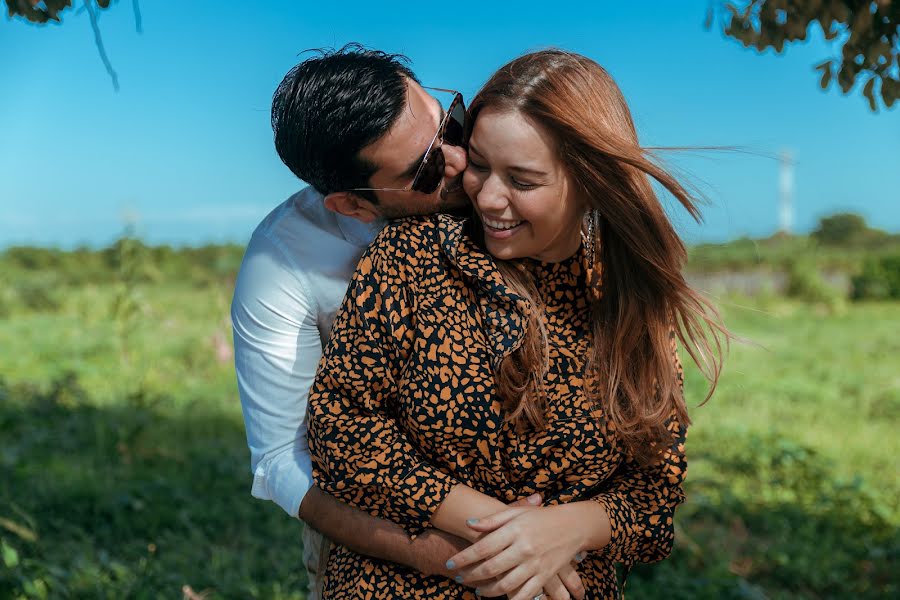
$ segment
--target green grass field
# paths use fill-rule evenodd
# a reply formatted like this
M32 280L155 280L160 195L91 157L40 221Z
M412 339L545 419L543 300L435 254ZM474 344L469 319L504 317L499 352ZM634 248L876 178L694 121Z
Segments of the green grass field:
M162 284L121 288L109 283L64 287L51 310L37 311L11 306L0 325L0 598L178 598L185 584L209 598L304 598L299 528L274 505L250 498L249 460L228 348L229 283L199 286ZM660 565L636 567L625 586L632 598L880 598L900 595L896 564L900 553L898 457L900 453L899 303L850 304L845 312L826 316L816 307L774 299L763 302L728 298L722 302L728 326L750 342L734 346L715 398L692 411L694 425L689 435L688 501L677 515L678 537L673 557ZM695 406L706 393L697 373L688 373L688 399Z

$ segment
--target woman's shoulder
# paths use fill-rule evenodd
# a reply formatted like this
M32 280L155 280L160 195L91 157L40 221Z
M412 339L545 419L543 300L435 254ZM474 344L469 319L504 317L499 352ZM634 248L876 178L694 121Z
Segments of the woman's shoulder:
M440 252L440 214L408 217L390 221L375 238L364 254L359 264L359 268L364 270L371 268L382 273L407 274L410 268L432 260L436 260Z
M437 232L439 215L424 215L401 218L390 221L382 230L373 242L373 245L408 248L426 246L437 237Z

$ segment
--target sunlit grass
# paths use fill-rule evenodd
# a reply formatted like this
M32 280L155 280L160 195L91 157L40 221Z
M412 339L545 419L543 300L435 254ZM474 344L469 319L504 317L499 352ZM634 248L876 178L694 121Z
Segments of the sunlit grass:
M209 597L302 598L304 574L300 565L300 524L292 522L274 505L251 499L246 446L229 349L228 303L231 283L210 285L140 284L128 292L139 307L126 340L113 313L113 284L65 287L57 310L36 312L17 306L0 324L0 455L0 551L0 596L48 597L179 597L181 586L210 591ZM826 314L822 308L771 298L722 300L727 326L751 343L734 344L716 396L703 407L695 407L706 393L698 373L688 370L687 393L694 425L689 435L688 503L678 513L679 538L672 559L658 566L636 568L627 585L635 598L712 598L889 597L898 587L888 565L897 557L900 437L896 433L900 410L899 340L900 303L849 304L844 312ZM34 542L23 537L21 527L36 534Z

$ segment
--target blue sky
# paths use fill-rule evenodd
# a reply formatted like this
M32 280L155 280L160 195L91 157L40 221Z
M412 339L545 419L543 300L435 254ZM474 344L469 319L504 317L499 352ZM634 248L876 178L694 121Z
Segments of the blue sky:
M670 155L672 165L687 174L709 199L704 226L695 226L678 210L672 213L687 241L722 241L743 235L767 236L777 229L778 162L770 157L787 148L795 155L794 229L809 232L820 216L844 209L862 213L874 226L900 231L900 109L871 114L862 97L819 91L813 66L835 52L818 37L779 56L769 52L761 55L702 27L708 1L643 3L601 2L481 3L477 5L416 2L145 2L141 3L143 34L136 33L130 1L102 13L100 24L106 49L119 76L121 91L115 93L97 53L87 14L65 13L62 25L38 27L0 16L0 247L24 243L69 247L81 243L100 247L115 239L128 219L136 219L138 233L148 241L180 244L246 240L259 219L302 185L279 160L272 145L269 110L272 91L303 50L355 42L407 55L424 84L460 89L469 99L492 71L514 56L532 49L555 45L588 55L606 67L619 83L634 113L642 143L651 146L743 146L757 154Z

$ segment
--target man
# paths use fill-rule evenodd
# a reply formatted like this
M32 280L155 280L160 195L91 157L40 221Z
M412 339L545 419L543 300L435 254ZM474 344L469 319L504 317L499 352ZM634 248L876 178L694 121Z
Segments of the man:
M320 598L322 556L327 555L327 544L315 530L354 551L408 565L426 574L446 573L445 560L467 545L466 541L432 530L410 542L402 528L339 503L313 486L305 425L306 398L331 327L357 261L387 219L451 210L468 205L460 181L466 162L461 127L421 85L399 57L353 45L303 61L287 74L273 97L272 122L278 154L293 173L310 185L273 210L254 231L241 267L232 304L236 369L254 476L251 495L274 501L293 517L298 517L309 525L304 530L304 560L310 575L310 598Z

